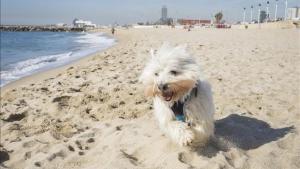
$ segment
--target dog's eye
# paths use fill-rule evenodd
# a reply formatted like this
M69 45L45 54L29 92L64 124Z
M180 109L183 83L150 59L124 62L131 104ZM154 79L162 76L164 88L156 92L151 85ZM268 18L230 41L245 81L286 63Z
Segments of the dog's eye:
M155 73L155 76L158 76L158 73Z
M179 72L173 70L169 72L173 75L177 75L178 73Z

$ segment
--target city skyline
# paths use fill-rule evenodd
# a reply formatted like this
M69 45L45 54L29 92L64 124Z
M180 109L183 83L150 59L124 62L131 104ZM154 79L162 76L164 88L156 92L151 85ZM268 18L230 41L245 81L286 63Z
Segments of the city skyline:
M176 0L153 0L149 1L131 0L124 1L118 0L107 1L95 0L88 0L84 1L76 0L68 0L62 1L54 0L50 1L30 0L16 1L18 0L1 0L1 24L45 24L64 23L71 24L74 18L80 18L90 20L94 23L99 24L112 24L116 23L123 24L129 24L149 21L154 22L160 19L162 6L166 5L168 12L168 17L175 18L206 19L211 19L215 13L222 11L224 15L224 19L229 22L243 21L243 16L244 8L246 8L246 21L250 21L250 8L253 4L253 15L257 16L258 4L262 3L261 9L266 10L267 1L261 0L255 0L250 2L246 0L236 0L229 2L225 2L221 0L216 0L213 2L210 0L195 1L197 0L184 1ZM277 18L283 18L284 16L285 0L279 0ZM270 0L269 8L270 12L270 17L273 18L275 7L275 0ZM288 0L288 7L300 6L300 2L296 0Z

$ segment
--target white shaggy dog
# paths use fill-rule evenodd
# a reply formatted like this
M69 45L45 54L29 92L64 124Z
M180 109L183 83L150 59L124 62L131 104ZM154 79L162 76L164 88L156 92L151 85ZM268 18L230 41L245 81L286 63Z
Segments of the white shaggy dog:
M145 92L146 96L153 97L154 111L156 117L163 132L171 138L175 142L183 146L187 145L192 146L203 146L214 133L214 119L213 121L214 106L210 86L207 81L200 80L200 71L199 67L191 56L186 51L185 46L172 47L168 44L165 43L157 52L151 51L151 59L144 69L140 79L146 87Z

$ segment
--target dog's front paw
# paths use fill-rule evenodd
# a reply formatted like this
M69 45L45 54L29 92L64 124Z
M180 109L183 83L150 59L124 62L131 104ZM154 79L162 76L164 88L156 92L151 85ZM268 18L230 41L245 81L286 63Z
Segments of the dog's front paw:
M191 144L195 136L194 135L193 131L189 129L185 129L181 134L178 140L178 144L182 146L186 146Z

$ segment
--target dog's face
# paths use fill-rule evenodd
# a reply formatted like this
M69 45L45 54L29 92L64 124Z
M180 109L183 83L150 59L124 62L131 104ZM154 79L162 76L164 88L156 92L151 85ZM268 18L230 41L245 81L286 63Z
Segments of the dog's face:
M188 93L194 88L200 76L199 66L195 62L191 56L186 52L185 46L172 47L165 43L155 54L151 49L151 59L145 68L140 78L140 79L146 87L145 92L146 96L150 96L152 97L157 96L162 98L166 101L177 101L183 97Z

